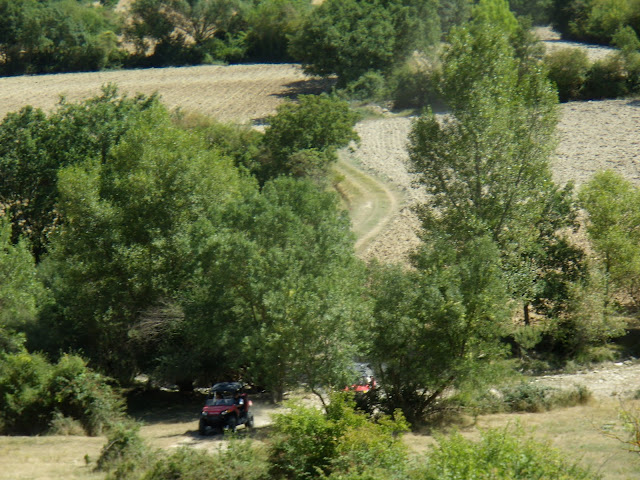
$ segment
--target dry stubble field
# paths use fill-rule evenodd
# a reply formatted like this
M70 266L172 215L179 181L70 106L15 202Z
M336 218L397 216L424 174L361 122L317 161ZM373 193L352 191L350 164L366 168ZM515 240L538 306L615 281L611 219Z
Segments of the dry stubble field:
M305 77L296 65L242 65L229 67L213 66L4 78L0 78L0 116L29 104L46 109L53 109L60 95L76 100L98 94L101 84L116 83L121 91L129 94L158 92L168 107L200 112L225 121L258 124L286 97L319 88L318 82ZM411 176L407 171L405 143L412 119L389 115L384 118L363 121L357 127L362 140L360 145L342 154L344 182L350 183L351 205L355 212L354 226L361 239L374 230L376 234L361 245L360 254L365 258L377 257L383 261L401 261L416 243L415 230L416 222L408 206L422 195L411 186ZM640 458L623 451L619 443L602 435L599 428L615 423L620 401L628 401L628 394L640 388L640 368L611 367L594 376L546 379L557 386L576 381L597 387L597 396L590 406L537 414L484 416L465 429L469 435L476 435L477 427L500 426L519 421L525 425L538 427L534 434L567 450L572 457L598 468L607 480L638 478ZM583 184L598 170L610 167L640 185L639 145L640 102L628 100L562 104L558 152L553 161L554 177L561 183L571 180ZM38 438L0 437L0 479L35 478L101 478L84 465L84 454L95 460L104 439L76 437L42 437ZM141 432L156 447L167 448L184 444L211 448L220 443L215 438L203 439L194 434L197 407L174 419L170 417L148 422ZM411 435L406 438L413 450L422 451L434 442L428 435ZM261 405L259 424L266 425L271 409ZM370 211L380 205L383 211L372 220Z

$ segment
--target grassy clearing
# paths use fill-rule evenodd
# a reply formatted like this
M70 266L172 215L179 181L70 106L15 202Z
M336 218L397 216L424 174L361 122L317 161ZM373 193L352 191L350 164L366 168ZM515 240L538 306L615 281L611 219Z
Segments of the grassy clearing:
M602 475L604 480L629 480L638 478L640 470L640 455L628 452L621 442L604 434L602 430L609 430L619 424L618 415L622 404L614 399L602 401L592 401L588 405L559 409L542 413L504 414L483 415L476 418L462 418L456 428L464 435L478 440L480 430L491 428L502 428L519 423L532 432L536 439L547 442L567 453L567 456L583 466L587 466ZM429 434L411 434L404 438L410 449L419 454L425 452L435 444L435 438ZM624 404L640 408L640 401L633 401Z
M87 464L85 458L86 454L91 462L95 462L105 441L105 437L63 436L42 436L38 437L0 437L0 480L45 479L59 480L66 479L103 479L105 474L93 472L94 463Z

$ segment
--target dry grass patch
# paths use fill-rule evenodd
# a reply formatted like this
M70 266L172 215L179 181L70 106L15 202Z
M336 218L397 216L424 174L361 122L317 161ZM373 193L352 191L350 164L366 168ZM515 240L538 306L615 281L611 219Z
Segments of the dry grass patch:
M620 424L619 415L621 404L614 400L594 401L588 405L554 410L550 412L515 414L496 414L480 416L476 419L466 418L458 427L464 436L475 440L479 439L479 431L483 429L496 428L500 429L517 422L529 430L536 439L547 442L566 453L568 458L575 460L581 465L589 467L601 474L604 480L628 480L637 478L640 471L640 455L626 451L625 445L603 432L618 428ZM405 437L405 441L412 451L418 454L428 452L436 442L433 436L429 435L412 434ZM639 400L628 403L636 408L640 407Z
M105 437L62 436L25 437L18 436L14 437L0 437L0 480L15 480L28 479L32 480L83 479L104 479L104 474L93 472L94 463L87 465L85 455L93 462L98 458L101 449L105 442Z

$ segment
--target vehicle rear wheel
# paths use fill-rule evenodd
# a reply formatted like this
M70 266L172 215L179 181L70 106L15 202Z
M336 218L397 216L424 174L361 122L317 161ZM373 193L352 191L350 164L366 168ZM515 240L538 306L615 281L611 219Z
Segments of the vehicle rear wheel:
M253 429L255 425L254 422L254 418L253 414L249 414L249 416L246 423L246 427L249 429Z

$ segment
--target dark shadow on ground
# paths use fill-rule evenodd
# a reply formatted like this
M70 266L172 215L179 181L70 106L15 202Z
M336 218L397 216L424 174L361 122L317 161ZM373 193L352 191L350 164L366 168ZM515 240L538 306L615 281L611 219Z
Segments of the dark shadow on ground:
M336 78L311 78L309 79L292 82L285 85L285 90L279 93L275 93L270 95L279 98L291 100L296 100L301 95L317 95L330 92L336 83ZM268 124L268 117L262 117L251 120L254 126L262 126Z
M296 81L285 85L286 89L282 92L271 95L273 96L295 100L299 95L320 94L324 92L329 92L335 86L337 79L335 78L312 78L308 79Z
M127 413L136 420L141 421L147 424L157 424L181 422L197 421L201 410L207 396L196 391L190 392L178 392L159 390L145 390L141 389L130 391L126 398L127 406Z
M621 350L621 354L625 357L629 357L640 358L640 326L635 326L627 329L625 335L614 340L614 343L619 346Z

